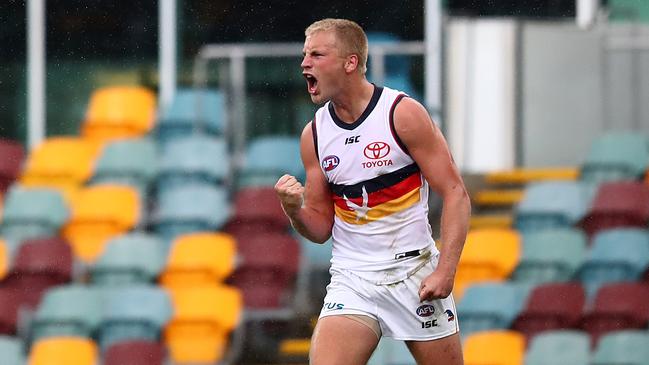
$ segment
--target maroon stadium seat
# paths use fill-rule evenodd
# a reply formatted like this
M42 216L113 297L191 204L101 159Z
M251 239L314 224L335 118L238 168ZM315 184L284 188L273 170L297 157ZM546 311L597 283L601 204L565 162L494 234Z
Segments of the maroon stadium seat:
M5 335L14 335L16 334L18 319L18 312L21 302L21 290L5 287L0 287L0 334Z
M153 341L137 340L132 341L123 341L110 346L105 352L103 364L106 365L162 365L164 360L164 349L162 344Z
M19 143L15 141L0 138L0 193L4 194L13 181L19 176L25 156L25 152L23 146Z
M631 181L604 183L599 188L591 207L587 214L581 221L581 225L590 238L598 231L612 228L623 227L634 227L645 228L649 220L649 186L641 182Z
M579 320L583 312L585 301L585 290L579 282L570 282L566 283L549 283L540 285L534 288L528 297L527 301L525 306L514 321L512 328L525 334L528 341L537 334L543 331L574 328L579 324Z
M22 291L22 304L32 307L37 306L44 291L50 287L70 282L72 277L73 256L70 245L61 237L51 237L27 240L22 243L15 257L13 267L4 282L7 287L15 288Z
M274 190L272 187L248 187L240 189L236 194L234 204L234 214L227 224L224 230L230 233L236 234L240 233L247 234L275 231L285 232L290 225L290 222L284 213Z
M633 282L623 282L619 283L606 284L597 291L592 308L583 315L580 326L591 335L592 344L595 345L600 337L605 333L617 330L627 329L646 328L649 321L649 285L645 283Z
M242 258L241 264L232 276L232 284L241 289L244 296L244 303L247 308L276 308L284 306L287 298L291 297L299 265L300 253L300 246L298 241L288 233L269 232L237 237L238 251Z

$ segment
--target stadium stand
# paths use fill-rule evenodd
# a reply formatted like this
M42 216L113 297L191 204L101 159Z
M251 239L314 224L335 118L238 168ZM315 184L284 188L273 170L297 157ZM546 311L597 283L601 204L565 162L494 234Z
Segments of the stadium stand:
M122 341L109 346L106 350L103 356L103 365L163 365L165 357L165 351L163 345L157 342L142 340L135 340L131 341Z
M553 365L557 364L586 365L590 364L590 340L587 334L583 332L574 330L556 330L541 333L534 337L529 345L525 357L524 365Z
M291 136L279 136L269 136L259 137L251 141L247 148L245 162L240 173L238 184L239 187L259 186L273 186L282 175L287 174L295 176L298 180L303 181L305 175L300 158L300 143L299 138Z
M7 336L0 336L0 354L2 354L2 360L3 364L8 365L22 365L26 364L26 360L23 352L23 348L24 344L19 338Z
M390 338L384 337L380 341L376 349L367 363L369 365L398 365L413 364L415 361L413 357L403 342L394 340Z
M649 342L649 331L643 330L623 330L621 331L613 331L603 336L599 342L593 354L592 358L591 365L604 365L617 364L640 365L649 365L649 348L647 345Z
M17 329L19 321L18 315L21 304L21 295L25 289L19 289L10 287L0 286L0 335L12 336L17 335Z
M590 150L584 162L581 167L580 176L581 180L593 183L600 183L612 181L627 180L639 180L649 165L649 137L641 134L628 132L610 132L598 137L592 142Z
M248 234L272 231L287 232L290 226L290 222L283 212L281 205L275 193L274 188L265 186L257 187L245 187L236 191L233 204L234 210L233 215L224 228L225 231L235 234Z
M76 337L51 337L36 341L31 348L28 360L28 365L54 365L58 364L75 365L95 365L99 357L99 352L95 343L90 338Z
M472 334L465 339L463 344L464 352L464 363L467 365L522 365L525 351L525 343L524 336L517 332L506 330L495 330L491 331L483 331ZM507 348L507 352L502 350Z

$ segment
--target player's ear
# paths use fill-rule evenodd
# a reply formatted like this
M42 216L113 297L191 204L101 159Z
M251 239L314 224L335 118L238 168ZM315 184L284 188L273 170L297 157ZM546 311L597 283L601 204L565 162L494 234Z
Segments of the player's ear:
M350 54L347 58L344 66L347 73L350 73L355 71L358 67L358 56L354 54Z

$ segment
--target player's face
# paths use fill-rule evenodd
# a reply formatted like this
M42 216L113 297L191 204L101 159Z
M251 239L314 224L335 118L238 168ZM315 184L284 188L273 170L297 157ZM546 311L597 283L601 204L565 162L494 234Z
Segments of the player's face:
M317 104L321 104L329 100L336 94L341 82L341 77L345 74L344 66L345 58L341 56L339 51L336 46L336 38L334 32L324 31L320 31L312 34L306 38L303 50L304 57L301 66L303 71L303 75L307 82L307 90L310 95L313 102Z

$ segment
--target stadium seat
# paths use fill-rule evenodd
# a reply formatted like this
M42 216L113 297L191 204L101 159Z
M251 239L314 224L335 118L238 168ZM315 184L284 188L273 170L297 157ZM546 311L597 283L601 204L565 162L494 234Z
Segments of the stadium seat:
M7 139L0 138L0 194L4 194L12 183L19 177L25 157L24 147L19 142Z
M388 337L381 338L379 343L368 362L367 365L406 365L415 364L414 358L403 341L398 341Z
M649 331L643 330L623 330L608 333L601 338L593 354L592 358L591 365L649 365Z
M519 168L510 170L496 171L485 174L485 183L492 185L525 185L533 182L548 181L558 181L560 180L573 181L577 180L579 176L579 172L576 168L564 167L559 167L555 168Z
M481 331L497 329L508 329L515 318L525 303L530 287L524 284L518 284L506 282L483 282L470 285L466 288L465 292L457 306L457 312L462 321L461 334L463 338L473 333Z
M12 263L10 248L7 244L6 241L0 238L0 282L4 279L7 274Z
M315 316L321 305L326 294L326 287L330 282L331 276L329 272L330 264L332 253L331 239L322 244L315 243L308 240L300 235L298 238L300 245L301 256L297 287L296 300L298 305L302 305L304 311L316 311Z
M96 90L91 95L85 119L81 126L81 133L83 137L101 140L107 140L142 136L151 131L154 126L156 115L156 95L151 91L142 87L107 87Z
M154 142L148 138L132 138L112 141L106 144L99 156L91 178L91 184L95 185L100 184L116 184L132 186L137 189L141 196L145 196L157 173L157 154Z
M246 153L245 162L241 172L238 185L241 187L260 186L274 186L278 179L285 174L289 174L294 176L303 182L305 174L300 157L300 142L298 137L290 136L282 136L276 135L260 137L252 140L247 148Z
M26 364L26 360L23 352L23 348L24 344L20 338L8 336L0 336L0 354L2 354L2 361L3 365L22 365Z
M231 274L235 266L235 257L237 250L236 243L233 237L225 233L216 233L204 232L178 236L172 244L167 263L160 280L160 284L170 289L180 287L202 286L217 283L222 281Z
M103 358L103 365L163 365L165 356L165 351L163 345L158 342L143 340L135 340L131 341L124 341L116 343L106 349Z
M558 330L545 332L538 335L532 340L528 347L525 358L525 365L556 365L560 364L581 365L590 365L590 340L588 334L580 331L572 330Z
M65 191L69 191L86 183L91 177L93 168L101 148L101 143L77 137L52 137L46 139L33 149L28 156L20 179L21 185L33 187L52 187Z
M467 236L466 242L458 265L454 288L454 297L460 299L466 286L474 282L500 280L507 279L518 263L521 249L520 236L516 231L509 229L480 229L470 231Z
M73 260L71 249L68 243L60 237L44 237L24 241L16 253L12 267L4 281L5 286L24 291L21 295L21 303L30 307L35 307L40 301L42 294L51 287L67 283L72 280Z
M8 335L12 336L17 334L18 318L18 312L21 305L22 295L24 289L20 289L8 287L0 287L0 335Z
M532 289L522 309L513 322L511 328L525 335L528 340L535 338L536 335L546 331L564 329L577 328L586 303L586 295L582 285L578 282L568 282L564 283L550 283L542 284Z
M35 313L33 321L31 322L30 335L31 340L37 341L42 338L64 336L71 336L90 337L94 335L101 320L103 303L105 299L101 290L90 286L75 284L66 286L61 286L48 290L45 294Z
M47 188L30 188L14 185L6 194L1 225L1 233L8 243L14 243L18 245L25 239L57 235L60 229L69 218L70 213L68 205L59 191ZM12 253L16 247L12 246Z
M76 337L52 337L42 339L34 343L29 353L28 362L29 365L94 365L97 363L99 352L95 343L90 338Z
M646 328L649 323L649 285L645 283L639 283L613 283L604 285L597 292L592 307L584 313L580 324L581 328L589 333L593 344L597 344L600 337L604 334L612 331L624 329L635 329Z
M226 112L225 99L224 95L220 90L206 89L181 89L177 90L173 100L168 106L162 109L155 131L155 135L158 142L164 146L168 142L174 139L184 137L196 133L204 132L214 135L221 135L224 133Z
M572 228L560 228L528 232L522 235L522 253L521 258L512 276L512 280L523 283L538 284L548 282L563 282L571 280L585 257L587 244L586 237L580 230Z
M592 295L603 283L619 281L633 281L641 279L642 275L649 264L649 230L634 228L619 228L599 232L593 239L592 247L587 253L586 257L578 271L578 277L584 284L588 292Z
M522 232L550 228L571 227L583 217L592 199L593 189L587 185L572 181L545 181L530 184L526 187L524 197L516 207L515 212L515 227Z
M288 305L293 296L299 266L300 252L300 246L296 239L287 233L269 232L270 233L257 234L237 237L238 252L241 257L241 262L232 276L232 283L242 290L246 309L279 309Z
M649 187L641 182L630 182L613 182L600 185L592 205L587 214L580 223L587 234L591 237L599 231L613 228L628 227L635 227L642 228L646 227L649 222Z
M522 365L525 351L525 343L524 336L514 331L504 330L496 330L494 331L486 331L475 333L467 337L464 343L464 365Z
M174 316L165 330L165 342L170 352L171 359L176 363L193 363L210 364L215 363L222 359L227 351L229 344L229 336L234 329L239 326L242 315L242 297L238 290L229 286L213 284L209 286L188 288L179 288L171 291L174 310Z
M638 180L649 164L649 137L639 133L624 132L606 133L594 140L592 144L588 155L581 168L580 179L584 181L595 183L601 183L610 181L627 180Z
M163 242L155 236L150 234L135 232L113 238L108 241L103 252L95 263L90 267L91 279L94 284L111 286L154 283L157 279L165 263L167 255L167 249Z
M173 313L171 298L168 292L162 288L155 286L131 286L111 291L106 301L102 318L99 329L99 339L100 347L105 350L110 346L121 341L130 340L146 340L155 341L159 340L162 330L168 325Z
M193 183L167 189L161 192L158 199L158 204L154 212L153 217L156 232L166 241L170 242L179 235L189 233L220 230L230 215L230 207L227 197L227 191L223 188L205 184L197 184Z
M132 230L139 224L141 208L139 196L135 189L127 186L106 184L86 187L77 193L71 204L72 216L63 229L63 234L70 242L76 257L87 263L92 263L102 253L104 246L108 239Z
M230 159L225 139L217 137L210 137L203 135L195 135L175 139L167 143L160 157L160 170L157 178L158 190L164 190L174 186L181 186L185 184L194 182L218 185L223 185L230 174Z
M290 222L284 213L276 193L273 187L265 187L244 187L237 191L234 200L234 213L224 230L234 233L238 232L242 234L251 234L255 232L260 232L275 231L286 232L290 226Z

